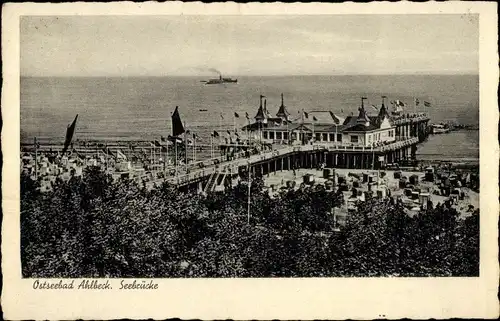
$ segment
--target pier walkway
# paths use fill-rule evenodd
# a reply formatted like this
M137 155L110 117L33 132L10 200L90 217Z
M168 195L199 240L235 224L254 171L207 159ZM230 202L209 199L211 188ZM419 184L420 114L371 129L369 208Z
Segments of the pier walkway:
M316 144L292 146L284 146L257 154L244 157L243 155L223 162L224 156L192 164L188 164L186 172L169 177L154 179L148 182L148 185L160 184L165 181L179 187L200 183L206 183L199 186L198 189L211 189L223 182L226 176L230 178L238 174L241 168L249 168L253 172L267 173L278 170L288 170L305 166L315 166L320 163L325 163L330 166L370 167L378 166L381 162L374 157L383 155L385 163L409 157L409 148L419 143L418 138L413 137L380 146L366 147L327 144ZM203 167L198 166L203 162ZM260 165L260 170L255 169Z

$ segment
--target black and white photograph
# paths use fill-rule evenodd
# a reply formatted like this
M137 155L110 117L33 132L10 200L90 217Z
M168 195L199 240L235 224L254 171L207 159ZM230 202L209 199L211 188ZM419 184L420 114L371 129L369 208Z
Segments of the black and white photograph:
M72 279L87 279L84 289L124 288L145 289L159 279L400 278L480 278L480 221L481 213L480 161L480 13L367 13L291 14L283 14L99 15L84 14L20 15L19 22L19 212L21 279L34 281L33 288L63 288ZM126 280L108 285L106 280Z

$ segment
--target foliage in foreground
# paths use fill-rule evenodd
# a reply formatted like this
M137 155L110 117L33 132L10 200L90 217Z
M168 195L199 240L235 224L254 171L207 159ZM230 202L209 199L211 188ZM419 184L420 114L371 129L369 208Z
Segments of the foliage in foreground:
M405 215L401 206L390 202L370 200L360 206L358 211L350 215L347 225L340 233L332 233L331 207L343 203L342 194L310 189L283 192L273 199L262 189L262 181L256 180L252 185L251 222L247 223L247 186L245 182L230 191L203 196L181 193L166 184L150 191L124 179L115 183L97 168L89 168L83 178L76 177L67 182L57 181L52 193L38 193L35 182L25 175L21 179L21 246L22 272L24 277L267 277L372 276L477 276L479 272L479 212L466 219L458 219L457 211L440 205L412 218Z

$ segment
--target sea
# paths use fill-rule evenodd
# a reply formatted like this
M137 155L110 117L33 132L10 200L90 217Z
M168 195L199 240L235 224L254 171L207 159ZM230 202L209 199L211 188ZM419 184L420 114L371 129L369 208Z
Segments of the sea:
M31 143L35 135L41 143L56 143L64 141L66 128L78 114L75 140L156 140L171 133L171 115L177 106L186 128L197 135L203 143L208 144L210 133L216 130L221 133L247 125L246 113L253 119L259 106L259 96L264 95L267 102L267 108L272 114L276 113L281 102L281 92L284 96L284 102L292 116L298 116L301 110L310 111L331 111L341 116L356 115L361 103L361 97L366 97L365 106L369 113L376 113L374 106L380 106L383 94L390 100L399 100L405 103L407 112L424 111L429 113L432 123L447 122L471 125L479 125L479 75L473 75L346 75L340 76L231 77L238 78L238 84L204 85L205 77L22 77L20 83L21 143ZM417 156L422 159L479 159L479 131L472 130L432 136L418 148ZM422 105L424 101L430 102L432 106L427 108ZM419 105L415 105L415 98L419 99Z

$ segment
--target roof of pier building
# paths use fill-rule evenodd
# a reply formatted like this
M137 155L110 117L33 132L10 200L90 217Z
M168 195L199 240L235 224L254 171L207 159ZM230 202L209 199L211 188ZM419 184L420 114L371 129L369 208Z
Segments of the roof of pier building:
M377 130L389 128L393 127L392 121L388 114L384 104L380 108L378 115L368 115L365 110L364 107L360 107L358 116L348 116L343 123L346 127L344 131L364 132Z
M336 133L334 132L340 133L347 127L343 125L316 124L313 126L310 124L299 124L293 123L295 124L289 124L288 126L284 125L279 126L269 126L265 128L268 131L291 131L289 132L296 131L300 131L300 130L308 132L313 132L330 133Z
M285 104L284 106L284 102L283 93L281 95L281 105L280 105L277 113L276 116L283 119L289 119L287 118L291 115L290 114L287 110Z

